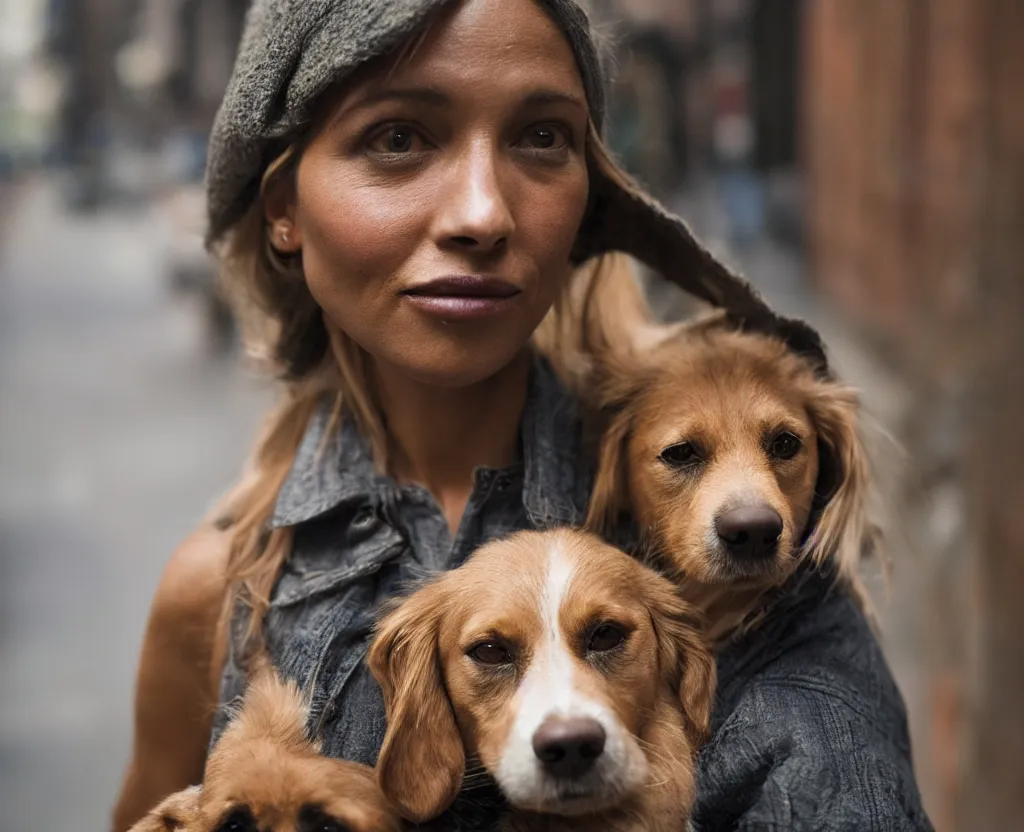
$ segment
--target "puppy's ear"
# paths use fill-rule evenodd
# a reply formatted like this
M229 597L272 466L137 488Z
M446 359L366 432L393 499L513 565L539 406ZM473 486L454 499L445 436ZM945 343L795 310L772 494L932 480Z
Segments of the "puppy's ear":
M808 409L819 436L819 473L815 491L815 501L808 524L809 530L805 544L809 555L815 563L821 564L830 556L834 557L841 576L854 579L866 532L866 495L869 472L868 458L858 430L858 398L854 390L832 383L817 383L818 388Z
M590 531L603 536L612 536L619 517L628 509L627 448L633 419L629 410L621 410L610 415L599 444L597 465L585 526Z
M221 744L228 748L234 744L259 739L267 739L283 749L295 752L318 750L307 735L308 704L294 682L282 680L268 662L259 668L253 675L244 696L240 711L228 726L214 754L221 750Z
M178 830L189 832L192 824L197 820L201 790L199 786L193 786L168 797L131 828L128 832L172 832Z
M665 578L652 575L648 592L652 620L657 638L660 668L678 694L686 725L687 736L696 752L709 738L716 689L717 675L715 660L703 637L703 622L696 610L681 599L675 586Z
M691 630L685 644L685 648L682 652L682 675L680 681L680 699L689 724L691 741L695 748L699 748L709 739L711 732L711 720L714 707L717 675L716 663L713 654L696 632Z
M368 655L368 664L383 693L387 719L387 729L377 764L378 782L384 794L406 819L421 823L438 816L453 802L461 786L465 765L464 747L441 675L438 636L445 600L441 582L435 582L410 596L382 620Z

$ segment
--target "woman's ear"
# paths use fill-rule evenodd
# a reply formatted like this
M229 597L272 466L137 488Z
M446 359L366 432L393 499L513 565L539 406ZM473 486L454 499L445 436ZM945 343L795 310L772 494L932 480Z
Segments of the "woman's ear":
M295 255L302 249L302 232L296 221L296 189L293 175L287 175L282 171L277 175L270 176L265 182L262 192L263 215L268 227L269 238L272 246L281 255Z
M858 430L858 399L854 390L828 382L817 382L818 389L808 409L819 436L819 472L815 490L816 504L809 522L811 526L806 545L808 553L815 563L820 564L830 557L834 558L842 576L855 579L867 528L866 496L869 473L868 457Z
M438 647L438 634L445 604L441 583L433 583L410 596L382 620L368 655L368 666L382 689L387 717L387 729L377 764L378 783L386 798L409 820L422 823L440 815L454 800L460 789L465 766L465 754L453 711L442 680Z

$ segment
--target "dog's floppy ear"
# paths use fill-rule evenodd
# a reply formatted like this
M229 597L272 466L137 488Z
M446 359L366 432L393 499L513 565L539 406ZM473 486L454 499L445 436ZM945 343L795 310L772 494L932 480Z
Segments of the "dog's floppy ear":
M368 655L369 668L382 689L387 719L387 729L377 764L378 782L383 793L406 819L421 823L440 815L454 800L460 789L465 767L464 747L441 675L438 651L438 634L445 603L442 579L421 589L402 602L383 618Z
M869 463L858 428L858 397L852 389L831 382L819 382L808 409L819 436L819 472L815 490L815 501L809 521L806 543L807 552L815 563L822 564L829 556L833 556L841 575L852 579L856 571L866 531L866 497Z
M829 366L824 344L819 333L805 321L774 315L766 321L741 322L741 328L753 334L761 334L781 340L789 350L806 362L817 379L824 382L834 381L833 376Z
M602 434L598 450L598 458L585 526L588 530L603 536L613 535L619 517L628 509L627 457L629 437L632 424L632 416L628 410L621 409L609 415L609 420Z
M699 749L709 737L717 680L716 661L703 636L704 624L698 613L680 597L674 584L663 577L651 574L647 592L653 624L657 639L661 672L666 675L679 697L686 723L687 735L694 749Z
M174 832L178 830L189 832L190 826L197 820L201 787L193 786L169 796L143 818L130 828L129 832Z

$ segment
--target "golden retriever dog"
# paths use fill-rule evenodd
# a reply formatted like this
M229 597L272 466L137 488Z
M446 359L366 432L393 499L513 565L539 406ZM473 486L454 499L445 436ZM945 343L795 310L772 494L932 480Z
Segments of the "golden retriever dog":
M602 417L598 467L586 525L593 530L612 536L628 514L640 527L641 549L678 578L683 597L702 611L708 622L708 638L716 645L752 621L766 592L786 581L803 561L821 566L832 556L839 575L860 596L856 570L865 538L866 455L858 433L857 393L820 372L819 367L776 337L739 331L718 314L687 325L665 326L638 320L629 344L597 340L589 372L589 399Z
M133 827L131 832L365 832L397 832L404 827L399 817L392 811L377 786L373 770L360 764L326 758L306 735L307 706L294 685L281 682L271 670L261 670L249 687L238 715L230 723L208 759L203 784L172 795Z
M579 531L524 532L483 546L465 565L439 577L402 601L382 619L367 660L383 691L389 725L377 765L379 787L406 818L420 823L436 817L451 805L462 787L469 759L494 780L509 804L504 830L621 830L681 832L694 798L694 758L708 731L714 692L715 666L701 639L698 622L671 582L596 537Z

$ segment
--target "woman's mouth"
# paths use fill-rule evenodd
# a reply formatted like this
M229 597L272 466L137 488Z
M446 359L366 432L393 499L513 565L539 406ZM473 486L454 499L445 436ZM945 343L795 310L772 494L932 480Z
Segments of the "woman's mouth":
M510 306L514 298L521 294L522 290L507 280L487 275L451 275L424 282L401 292L404 296L422 310L445 320L466 320L491 316L502 312Z

